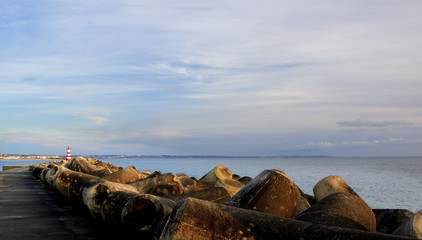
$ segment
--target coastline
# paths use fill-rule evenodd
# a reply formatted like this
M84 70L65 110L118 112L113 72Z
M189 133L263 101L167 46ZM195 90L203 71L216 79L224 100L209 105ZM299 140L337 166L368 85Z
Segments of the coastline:
M13 159L0 159L0 161L56 161L65 160L63 159L47 159L31 158L27 158L29 159L25 158L23 159L19 158L15 158Z

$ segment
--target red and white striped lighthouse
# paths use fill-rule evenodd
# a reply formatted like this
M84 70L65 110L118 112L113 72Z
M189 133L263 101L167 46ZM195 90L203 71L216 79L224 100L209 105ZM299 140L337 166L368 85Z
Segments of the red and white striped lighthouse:
M71 149L69 146L67 149L66 161L70 161L71 159L71 154L70 151L71 153Z

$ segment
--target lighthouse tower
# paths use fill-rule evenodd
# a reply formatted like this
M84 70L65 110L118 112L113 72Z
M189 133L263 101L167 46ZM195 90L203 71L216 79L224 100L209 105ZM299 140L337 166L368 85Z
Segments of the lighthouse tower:
M71 149L69 146L67 149L66 161L70 161L71 159L71 154L70 151L71 153Z

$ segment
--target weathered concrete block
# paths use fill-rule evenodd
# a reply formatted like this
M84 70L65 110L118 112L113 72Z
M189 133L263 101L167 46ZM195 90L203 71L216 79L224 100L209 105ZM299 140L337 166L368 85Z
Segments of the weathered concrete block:
M77 172L66 168L61 168L54 180L53 185L54 188L63 195L72 198L78 199L79 195L79 191L82 185L87 182L93 180L98 180L99 178L95 176L89 175L81 172Z
M115 166L113 167L107 168L93 172L86 173L94 176L100 177L113 173L122 169L123 169L123 168L119 166Z
M128 166L130 167L125 168L101 177L101 179L107 180L112 182L125 183L134 182L145 178L145 177L137 168L133 166Z
M298 216L294 219L310 222L317 224L320 224L360 230L365 230L375 232L376 230L376 221L375 216L371 208L359 197L355 195L347 193L335 193L330 195L318 202Z
M266 170L262 172L254 179L237 193L228 201L224 204L231 206L253 210L288 218L292 218L294 214L301 195L299 190L293 181L281 170L276 169L274 170Z
M240 182L246 185L251 181L253 180L253 178L248 176L245 176L237 180Z
M104 169L104 167L97 166L93 164L83 157L78 156L70 161L67 162L65 166L66 167L71 170L78 172L89 173L89 172L93 172Z
M220 239L300 239L301 234L310 223L303 222L267 214L255 211L213 203L191 198L178 201L170 216L159 239L211 239L215 240Z
M138 195L139 195L139 193L120 191L116 191L109 194L108 194L101 207L101 213L102 219L106 222L111 224L115 226L118 225L119 227L122 223L121 218L123 209L126 203L132 198Z
M180 181L176 175L172 173L168 173L166 174L160 175L153 177L150 176L144 179L134 182L128 184L136 188L139 193L148 194L153 194L158 196L165 197L181 194L183 193L183 187Z
M161 220L165 215L169 214L172 210L176 203L169 199L163 198L149 194L142 194L131 198L127 201L122 211L121 218L121 222L124 224L125 228L132 232L139 234L141 239L152 239L153 232Z
M418 238L418 239L422 239L422 210L420 211L419 211L392 233L393 234Z
M201 178L199 179L202 181L211 183L215 184L219 179L230 179L232 178L232 174L230 170L226 167L221 165L218 165L211 170Z
M212 187L212 188L196 191L194 191L186 193L180 195L176 195L168 197L170 199L177 202L177 201L188 198L192 198L199 199L211 202L220 203L222 204L228 201L233 195L230 194L230 193L226 188L222 187Z
M157 228L156 239L164 240L171 239L182 239L186 240L209 239L215 240L238 239L246 240L250 239L259 240L277 239L290 240L316 240L325 239L348 240L394 240L409 239L411 238L399 236L366 231L314 224L289 218L285 218L250 210L212 203L192 198L188 198L177 202L171 214L164 218L167 221Z
M414 214L412 211L405 209L373 209L373 211L375 215L377 223L377 232L390 234L394 231L401 225L411 218Z
M319 201L329 195L337 192L341 192L353 194L357 196L359 195L355 193L355 191L339 176L333 175L322 179L314 186L313 190L316 200Z
M219 179L214 186L215 187L223 187L227 189L231 196L233 196L245 186L245 184L233 179Z
M311 207L311 206L305 197L301 196L298 203L295 211L294 216L295 217L299 215L309 208Z
M80 192L81 197L84 204L88 208L92 215L98 218L101 218L101 209L105 201L110 193L118 191L134 193L139 194L136 188L130 185L102 180L99 182L95 181L87 184L81 187Z

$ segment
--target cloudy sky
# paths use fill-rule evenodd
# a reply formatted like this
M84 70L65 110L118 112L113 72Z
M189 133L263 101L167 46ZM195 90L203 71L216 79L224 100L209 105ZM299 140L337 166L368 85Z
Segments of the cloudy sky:
M279 0L247 1L165 1L125 0L120 1L78 0L2 0L0 6L0 153L43 154L65 154L65 147L71 146L74 154L181 154L204 155L303 155L359 156L422 156L422 0L290 1Z

